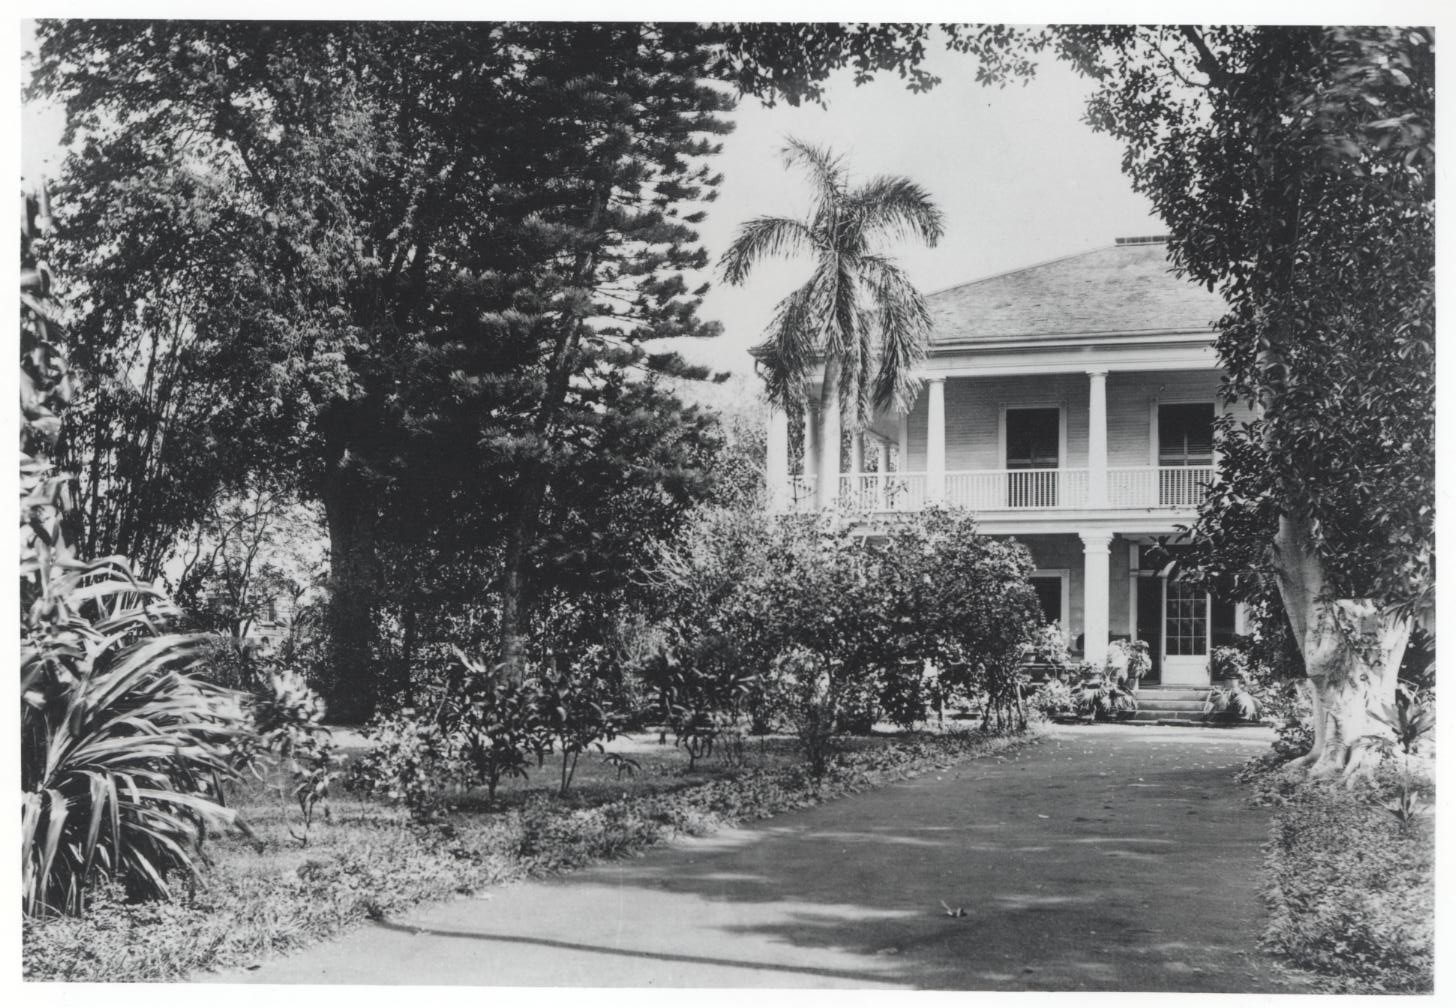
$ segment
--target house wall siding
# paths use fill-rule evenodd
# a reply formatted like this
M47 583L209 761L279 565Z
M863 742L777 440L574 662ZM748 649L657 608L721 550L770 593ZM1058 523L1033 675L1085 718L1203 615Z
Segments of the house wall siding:
M1018 535L1013 540L1026 546L1031 553L1036 568L1043 570L1066 569L1069 573L1069 609L1064 622L1071 633L1074 646L1085 628L1085 570L1083 545L1079 536L1070 534L1057 535ZM1115 536L1110 546L1109 569L1109 629L1111 638L1127 637L1129 625L1129 593L1130 561L1127 541Z
M1064 468L1086 468L1088 444L1089 381L1084 373L947 380L945 392L946 436L946 470L952 471L1001 469L1001 411L1006 408L1058 405L1063 411L1066 434L1066 451L1061 463ZM1107 379L1108 466L1131 467L1153 465L1152 407L1155 402L1218 401L1219 373L1211 371L1182 372L1112 372ZM926 471L927 417L927 394L922 391L909 416L909 459L902 469L912 472ZM1247 419L1248 410L1240 405L1232 411Z

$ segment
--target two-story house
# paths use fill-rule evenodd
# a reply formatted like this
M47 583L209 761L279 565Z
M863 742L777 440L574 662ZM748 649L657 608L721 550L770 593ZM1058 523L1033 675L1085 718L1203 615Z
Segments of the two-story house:
M1218 466L1212 429L1221 405L1211 324L1225 312L1221 298L1172 273L1163 237L1119 238L1114 245L966 283L928 296L934 326L920 394L908 414L876 416L869 430L854 436L848 455L823 443L822 426L807 409L800 451L790 452L786 416L776 410L770 418L768 461L771 493L780 509L816 509L840 503L874 512L916 510L934 501L973 510L985 534L1014 537L1028 547L1036 565L1034 584L1047 617L1062 626L1074 651L1100 664L1113 637L1149 642L1154 668L1148 681L1169 686L1208 684L1210 650L1242 627L1237 608L1184 584L1150 559L1147 546L1189 523Z

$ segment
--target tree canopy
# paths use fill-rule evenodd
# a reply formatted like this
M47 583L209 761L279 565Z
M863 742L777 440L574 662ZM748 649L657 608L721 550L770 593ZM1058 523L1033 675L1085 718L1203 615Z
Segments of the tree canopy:
M332 547L333 628L340 667L366 670L379 572L376 544L384 488L406 478L427 486L442 477L406 451L424 434L441 442L464 436L516 476L494 507L505 515L497 590L503 603L501 657L519 662L539 536L558 457L592 449L580 434L607 375L683 371L679 358L644 351L648 339L716 332L695 316L698 292L687 290L680 271L706 265L683 203L711 197L716 180L704 163L731 98L702 81L713 55L707 28L632 24L452 24L43 21L36 91L65 102L73 154L57 187L58 215L97 372L117 384L116 404L93 410L98 434L75 448L84 491L99 502L124 494L147 512L132 524L161 529L186 523L247 466L226 453L254 448L324 504ZM181 460L202 456L190 512L166 513L160 492L142 502L140 474L123 485L122 441L140 428L177 452L124 460L147 478L185 490ZM139 381L135 360L176 362L170 381ZM462 430L451 397L473 398L477 407ZM106 511L98 506L87 520L104 530Z

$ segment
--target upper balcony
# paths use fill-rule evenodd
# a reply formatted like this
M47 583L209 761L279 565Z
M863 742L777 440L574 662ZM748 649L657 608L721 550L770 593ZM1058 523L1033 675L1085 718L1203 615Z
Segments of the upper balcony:
M934 503L984 513L1108 510L1154 510L1186 515L1196 511L1217 473L1214 466L1146 466L1107 468L1101 499L1094 499L1089 470L1068 468L958 471L947 471L938 478L927 472L848 473L840 476L837 502L841 507L870 512L914 512ZM812 511L818 509L817 477L810 475L790 475L781 505L785 511Z
M1187 360L1170 355L1163 369L1147 365L1118 373L1089 364L1081 371L992 376L926 375L923 394L906 414L879 416L861 431L846 436L808 409L790 437L785 417L776 411L770 418L768 472L775 507L782 511L816 511L832 505L874 515L918 511L933 504L968 509L979 516L983 530L995 535L1091 530L1149 533L1171 532L1191 522L1217 475L1215 421L1219 408L1216 370L1189 368Z

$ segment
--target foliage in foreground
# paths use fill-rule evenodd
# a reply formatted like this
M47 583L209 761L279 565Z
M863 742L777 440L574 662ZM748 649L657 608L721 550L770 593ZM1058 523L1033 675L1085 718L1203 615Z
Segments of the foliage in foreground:
M1021 546L979 536L971 514L939 509L882 522L881 535L869 539L850 513L773 517L751 509L704 509L689 532L659 552L654 572L655 621L662 626L672 676L652 685L669 691L667 707L679 702L678 681L707 681L720 689L695 689L695 707L716 702L731 714L778 715L798 725L813 717L805 703L823 705L829 732L866 727L882 717L909 729L954 694L984 698L986 710L1014 724L1025 723L1018 688L1023 647L1034 635L1040 612L1028 581L1030 557ZM803 679L827 679L822 697Z
M1287 781L1269 783L1285 804L1275 811L1272 838L1265 848L1266 898L1271 914L1264 938L1266 946L1298 966L1321 974L1333 990L1342 993L1430 993L1433 984L1434 926L1434 821L1427 815L1404 821L1398 806L1401 784L1379 774L1374 781L1354 791L1330 785L1304 786Z
M21 429L19 545L22 907L26 915L83 911L90 886L105 878L135 896L166 896L177 878L196 876L199 847L208 831L231 823L234 814L218 803L220 780L233 775L229 749L248 726L237 696L191 675L204 659L203 640L167 632L178 614L161 592L135 580L124 557L82 561L67 542L62 526L72 502L70 476L51 464L72 389L46 255L46 201L43 195L22 198L20 355Z
M700 835L729 824L764 818L943 766L950 760L1003 753L1035 739L1036 735L996 736L968 732L906 738L864 751L840 754L817 783L801 768L750 771L688 787L579 809L542 797L501 816L456 816L430 826L410 825L396 817L362 815L335 829L346 830L347 844L330 856L318 851L294 871L272 871L250 851L242 862L221 862L206 888L190 900L132 904L110 892L104 914L26 923L23 970L28 979L133 981L180 979L203 969L237 967L314 942L367 919L383 917L419 902L472 893L499 882L562 871L657 844L678 835Z

